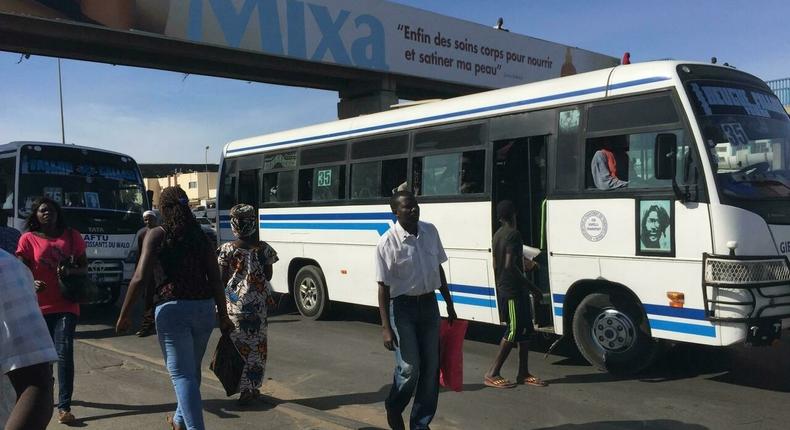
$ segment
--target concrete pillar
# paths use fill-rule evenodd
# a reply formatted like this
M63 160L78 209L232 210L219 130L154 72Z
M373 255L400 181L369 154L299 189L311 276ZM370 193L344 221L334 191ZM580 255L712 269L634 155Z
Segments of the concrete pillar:
M385 77L382 81L374 84L358 82L351 82L349 86L339 92L340 100L337 105L338 118L342 119L355 117L361 115L385 111L393 105L398 103L395 80Z

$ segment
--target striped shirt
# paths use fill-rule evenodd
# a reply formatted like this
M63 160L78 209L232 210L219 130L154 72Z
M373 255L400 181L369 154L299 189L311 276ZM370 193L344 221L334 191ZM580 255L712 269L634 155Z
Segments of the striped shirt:
M34 283L32 275L25 265L12 255L0 249L0 374L5 374L10 371L40 363L57 361L58 357L51 337L38 304L34 288Z

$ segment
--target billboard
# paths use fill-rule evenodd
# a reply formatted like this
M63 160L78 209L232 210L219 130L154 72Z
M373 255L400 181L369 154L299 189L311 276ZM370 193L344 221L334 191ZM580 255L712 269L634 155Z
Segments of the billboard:
M127 31L141 32L204 44L313 62L317 62L489 88L499 88L614 66L620 62L616 58L522 35L390 2L376 0L101 0L0 0L0 12L76 21Z

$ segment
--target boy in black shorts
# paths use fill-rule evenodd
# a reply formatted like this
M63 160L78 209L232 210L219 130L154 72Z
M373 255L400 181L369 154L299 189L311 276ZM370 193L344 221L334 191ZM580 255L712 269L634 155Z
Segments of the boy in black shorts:
M492 249L500 320L508 325L500 343L499 351L490 369L485 375L484 385L496 388L511 388L518 384L526 384L538 386L547 386L545 382L530 374L528 370L528 361L529 339L534 332L528 294L533 294L536 303L540 303L542 294L538 288L527 279L524 272L523 251L523 241L520 233L516 228L516 213L514 204L506 199L497 205L497 215L501 225L494 235ZM515 384L500 375L501 369L509 354L517 343L519 347L519 368ZM528 270L535 268L535 263L529 262Z

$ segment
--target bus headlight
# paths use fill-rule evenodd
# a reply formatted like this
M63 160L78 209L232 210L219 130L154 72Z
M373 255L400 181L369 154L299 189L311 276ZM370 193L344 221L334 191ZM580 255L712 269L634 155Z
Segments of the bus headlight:
M749 285L760 286L770 286L790 282L790 268L786 259L782 258L764 257L743 259L743 256L738 259L707 256L704 270L705 283L709 285L722 285L745 286Z

